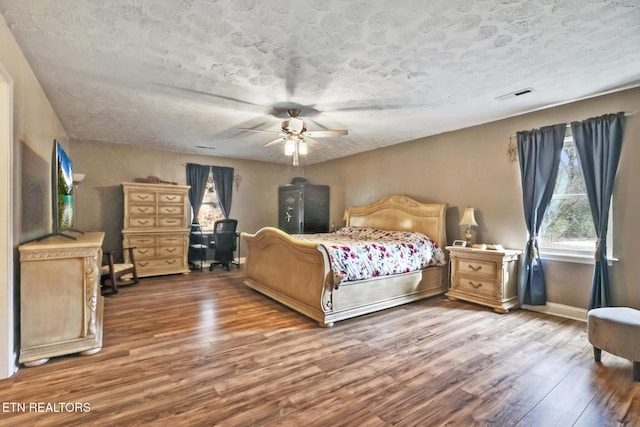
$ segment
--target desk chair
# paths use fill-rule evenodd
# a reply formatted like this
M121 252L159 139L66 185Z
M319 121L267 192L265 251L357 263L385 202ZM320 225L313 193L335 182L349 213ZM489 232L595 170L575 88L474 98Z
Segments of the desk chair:
M229 271L231 262L234 260L234 252L236 249L236 236L237 220L233 219L225 219L214 222L214 228L213 241L208 244L215 251L214 260L210 265L209 269L211 272L216 265L220 265L224 267Z

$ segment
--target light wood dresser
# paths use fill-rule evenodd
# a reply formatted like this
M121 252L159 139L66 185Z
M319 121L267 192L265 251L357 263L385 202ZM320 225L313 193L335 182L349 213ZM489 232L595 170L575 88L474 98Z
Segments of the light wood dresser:
M21 338L19 362L27 366L36 366L47 362L51 357L76 353L87 355L97 353L102 348L103 300L99 290L100 269L104 232L92 232L83 234L70 233L76 240L55 236L19 246L20 262L20 324Z
M451 300L459 299L484 305L492 308L499 313L505 313L519 305L518 298L518 278L520 250L485 250L462 247L446 246L450 254L450 285L449 290L445 295Z
M124 194L124 214L123 247L135 247L134 255L138 276L141 277L180 273L185 274L190 273L188 261L189 229L188 225L189 219L188 186L181 186L168 184L122 183Z

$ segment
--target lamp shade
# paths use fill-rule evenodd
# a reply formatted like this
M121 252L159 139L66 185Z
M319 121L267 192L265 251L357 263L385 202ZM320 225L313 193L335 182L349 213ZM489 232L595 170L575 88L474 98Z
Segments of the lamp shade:
M474 208L465 208L463 216L459 224L460 225L472 226L476 226L478 225L475 218L474 212Z

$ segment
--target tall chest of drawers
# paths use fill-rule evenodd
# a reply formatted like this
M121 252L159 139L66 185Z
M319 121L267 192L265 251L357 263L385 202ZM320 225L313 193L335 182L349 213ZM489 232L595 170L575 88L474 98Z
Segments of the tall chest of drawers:
M499 313L505 313L519 305L518 298L519 258L523 251L518 250L484 250L462 247L446 246L450 253L450 285L449 290L445 295L450 299L459 299L484 305L492 308Z
M188 186L181 186L165 184L130 183L122 183L124 194L124 215L123 242L124 247L135 247L134 254L138 277L181 273L186 274L190 272L188 264L189 222Z

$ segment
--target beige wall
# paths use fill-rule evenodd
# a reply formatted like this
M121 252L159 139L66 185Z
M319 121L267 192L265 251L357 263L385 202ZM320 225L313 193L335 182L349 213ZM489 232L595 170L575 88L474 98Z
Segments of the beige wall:
M278 186L289 183L299 170L290 166L210 156L187 154L158 150L150 150L126 145L80 141L72 141L70 155L72 159L75 172L86 173L85 180L79 186L76 193L78 228L89 231L96 230L106 231L104 247L108 249L119 247L122 238L121 231L123 227L123 195L121 182L131 182L139 178L156 176L165 181L186 185L186 163L233 167L236 174L240 174L242 180L238 187L234 187L233 198L230 217L238 219L238 230L252 233L265 226L277 226L277 208Z
M506 247L523 248L527 238L523 212L519 167L517 162L509 162L506 155L509 138L519 131L621 111L630 112L640 111L640 88L613 94L401 144L309 167L306 172L307 178L316 183L331 185L331 220L341 219L345 206L367 203L390 194L404 194L425 202L441 201L449 204L447 233L449 242L462 237L462 229L458 224L463 209L468 206L476 208L479 225L478 241L500 243ZM634 217L640 206L640 194L635 187L640 180L640 169L635 165L640 159L640 113L626 118L625 136L614 196L614 255L621 260L612 266L613 298L616 304L640 307L640 284L635 279L640 276L640 263L635 261L635 242L640 241L640 230ZM549 301L581 308L587 308L593 265L545 262Z
M2 156L11 155L12 173L11 178L12 182L0 181L3 196L11 195L9 207L4 205L6 199L2 199L1 208L9 211L13 219L10 229L11 239L9 253L4 245L0 246L0 257L11 267L8 271L12 272L7 282L0 281L3 288L0 294L0 347L0 378L10 375L14 372L19 333L15 329L18 324L19 309L18 292L18 275L19 269L17 247L20 243L50 232L51 228L50 177L53 140L57 139L66 142L67 136L45 94L9 30L3 18L0 15L0 64L9 77L13 87L12 117L13 139L9 142L11 147L2 146ZM33 163L38 168L23 168L23 152L28 152ZM44 203L39 196L35 207L23 200L32 201L29 191L40 194L46 199ZM23 216L25 212L35 218L31 227L24 227ZM25 175L28 182L39 182L40 188L30 188L25 185ZM6 123L1 123L3 131L6 131ZM0 143L7 144L4 140L0 139Z

